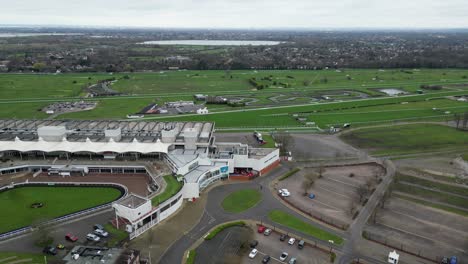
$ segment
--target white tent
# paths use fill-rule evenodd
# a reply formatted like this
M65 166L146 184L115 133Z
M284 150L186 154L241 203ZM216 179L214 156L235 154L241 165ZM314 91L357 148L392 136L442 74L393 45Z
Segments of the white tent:
M172 144L160 142L159 138L156 142L140 142L135 139L131 142L115 142L112 138L107 142L94 142L87 138L85 142L72 142L65 139L65 138L61 141L56 142L52 141L46 141L40 138L36 141L23 141L16 137L14 141L0 141L0 151L13 151L26 152L31 151L54 152L60 152L60 151L72 153L83 152L99 153L108 152L122 153L129 152L135 152L144 154L157 152L160 153L168 153L168 147Z

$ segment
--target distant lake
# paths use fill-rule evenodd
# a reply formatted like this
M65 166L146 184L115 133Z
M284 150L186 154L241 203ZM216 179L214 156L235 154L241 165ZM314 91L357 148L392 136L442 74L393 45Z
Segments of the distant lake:
M139 44L160 45L191 45L214 46L249 46L247 45L256 46L268 46L277 45L281 43L280 41L267 41L245 40L162 40L158 41L146 41Z
M4 38L21 37L25 37L42 36L55 36L74 35L84 35L80 33L0 33L0 38Z

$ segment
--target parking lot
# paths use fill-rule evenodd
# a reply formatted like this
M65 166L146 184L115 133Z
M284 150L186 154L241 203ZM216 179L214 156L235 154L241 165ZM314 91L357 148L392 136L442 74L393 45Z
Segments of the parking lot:
M374 185L377 183L377 178L383 176L385 171L381 166L373 163L361 164L349 166L329 166L325 167L321 178L316 179L313 186L307 192L316 196L312 199L304 195L304 191L303 184L305 175L318 172L318 168L305 168L294 175L277 184L277 188L281 189L285 188L289 190L290 196L286 198L291 204L303 211L324 219L339 226L348 226L352 221L353 213L360 209L359 200L357 189L371 180ZM355 207L352 212L351 207Z
M297 258L296 263L319 264L326 263L330 263L330 258L329 254L317 249L306 243L303 249L298 249L298 243L301 237L292 234L283 241L280 240L281 233L273 232L268 236L256 232L253 239L258 241L256 248L258 252L254 259L249 258L248 253L242 258L242 263L260 263L266 254L271 257L269 263L288 263L292 257ZM284 262L280 261L280 256L283 252L288 253L288 256ZM293 245L289 245L288 241L290 237L297 238Z
M106 246L106 242L110 239L112 235L107 238L103 238L98 242L86 241L86 235L93 232L93 224L105 224L113 217L113 213L110 211L105 211L107 212L81 219L61 225L54 226L48 231L50 236L54 238L53 246L59 244L63 244L66 250L58 250L58 256L60 257L65 255L65 251L71 249L76 245L87 245ZM33 253L35 252L40 253L43 248L39 247L34 244L37 239L38 233L34 232L29 234L11 239L0 243L0 251L29 252ZM65 241L65 235L70 232L78 237L78 241L74 242Z

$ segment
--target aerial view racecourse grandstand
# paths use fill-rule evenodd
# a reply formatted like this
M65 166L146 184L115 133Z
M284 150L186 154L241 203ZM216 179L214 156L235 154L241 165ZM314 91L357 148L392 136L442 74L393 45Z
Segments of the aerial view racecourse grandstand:
M0 157L2 161L0 168L0 175L16 175L9 178L2 177L0 194L6 195L13 190L45 184L60 186L65 185L98 186L102 185L122 188L122 196L111 199L115 214L114 226L127 231L132 239L170 215L180 207L183 199L193 200L199 197L201 191L215 181L231 178L248 179L264 174L279 164L279 148L254 148L238 142L217 142L214 134L215 124L208 122L142 122L120 121L69 121L47 120L0 120ZM26 232L32 222L2 230L4 238L10 237L14 227L22 228L20 232ZM172 186L173 181L177 187L170 194L166 193ZM50 217L64 215L59 213Z

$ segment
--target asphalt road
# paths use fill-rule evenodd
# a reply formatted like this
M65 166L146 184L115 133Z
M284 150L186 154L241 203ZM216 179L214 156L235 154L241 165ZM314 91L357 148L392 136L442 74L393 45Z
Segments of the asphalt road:
M185 251L197 240L206 234L211 228L222 223L239 219L248 219L263 222L274 226L280 226L273 222L268 219L268 213L274 209L282 210L297 217L302 220L329 232L343 237L346 240L342 246L334 245L311 236L301 234L301 236L309 240L314 241L327 247L331 247L336 251L341 253L341 257L336 260L335 263L348 264L352 259L359 258L374 263L385 263L380 260L374 259L358 251L355 247L361 238L363 228L371 214L377 205L381 197L388 187L392 180L394 172L393 164L390 164L387 174L383 182L378 187L351 226L346 232L338 231L320 223L311 220L299 214L279 201L270 190L268 186L272 180L290 170L293 164L283 163L283 165L266 176L258 178L252 181L233 184L222 185L214 188L204 195L208 195L208 200L202 217L198 224L172 245L161 258L161 263L166 264L181 263ZM222 209L221 203L228 193L247 188L259 189L262 193L262 199L256 206L238 214L228 213ZM299 232L284 226L279 227L284 230L298 235Z

